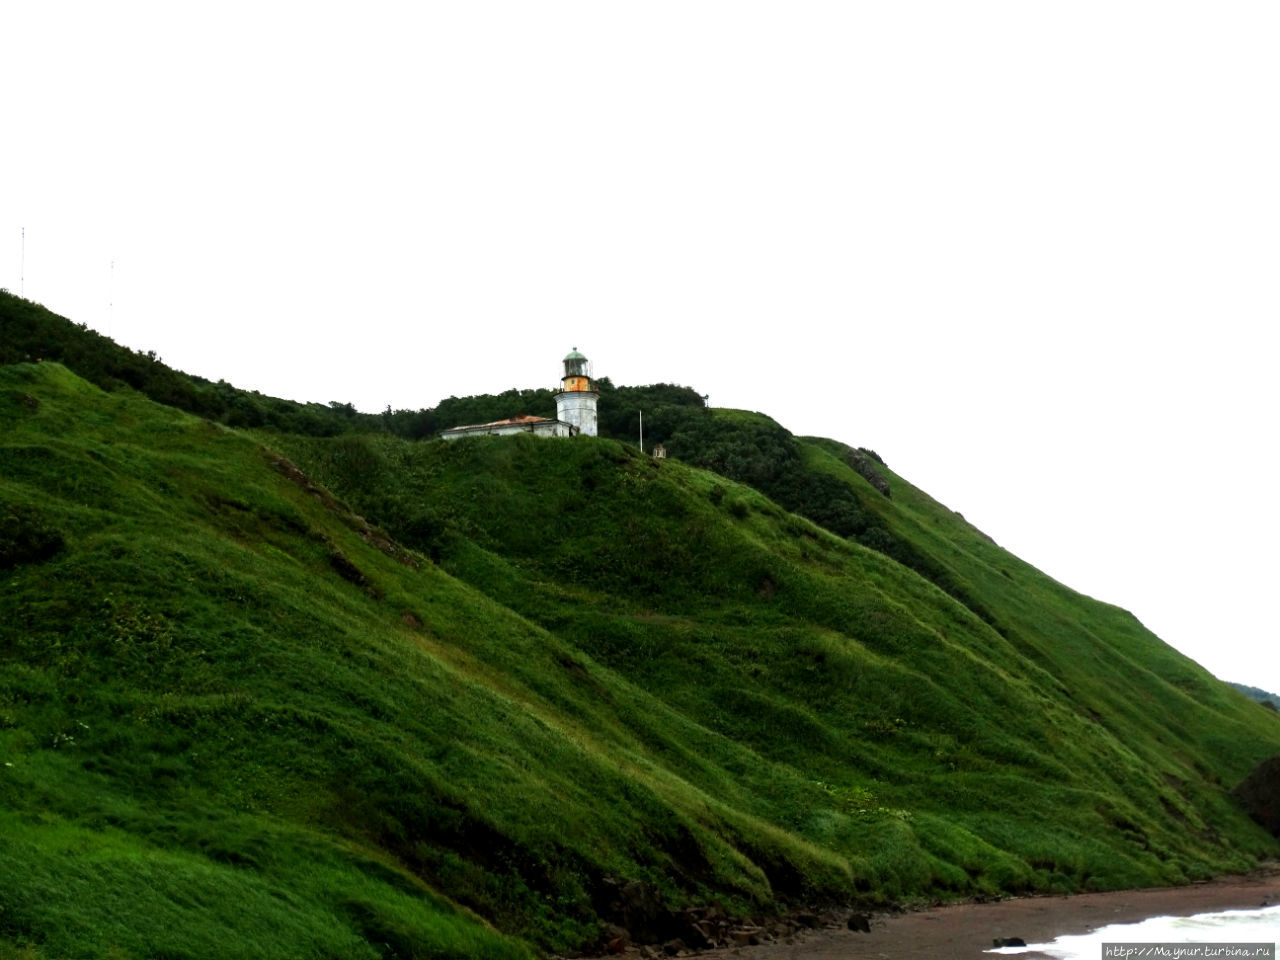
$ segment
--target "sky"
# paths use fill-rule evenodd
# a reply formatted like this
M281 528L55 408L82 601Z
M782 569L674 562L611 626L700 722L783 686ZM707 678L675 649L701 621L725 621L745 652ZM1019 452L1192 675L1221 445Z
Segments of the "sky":
M797 434L827 436L876 450L891 467L1032 564L1079 591L1126 608L1167 641L1222 677L1280 692L1277 640L1276 322L1280 307L1280 6L1268 2L912 2L671 2L163 3L19 3L5 8L4 150L0 152L0 285L190 373L295 400L349 402L366 411L434 406L441 398L556 384L563 355L576 346L615 384L676 383L694 386L715 405L764 411Z

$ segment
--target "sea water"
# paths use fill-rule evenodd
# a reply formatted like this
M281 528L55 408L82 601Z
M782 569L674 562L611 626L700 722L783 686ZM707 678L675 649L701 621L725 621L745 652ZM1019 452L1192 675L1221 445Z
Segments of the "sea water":
M1103 943L1171 943L1184 944L1207 943L1274 943L1280 939L1280 905L1265 908L1208 913L1187 917L1152 917L1137 923L1109 925L1088 934L1062 936L1049 943L987 950L991 954L1015 955L1034 951L1062 960L1099 960Z

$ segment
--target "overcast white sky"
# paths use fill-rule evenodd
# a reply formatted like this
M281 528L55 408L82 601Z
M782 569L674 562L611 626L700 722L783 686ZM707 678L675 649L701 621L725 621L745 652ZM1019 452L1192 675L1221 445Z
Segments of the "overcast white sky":
M679 382L710 394L713 405L764 410L791 430L875 448L893 468L1061 582L1129 609L1165 639L1224 677L1280 691L1276 617L1280 515L1275 498L1277 265L1280 253L1280 9L1271 1L668 2L170 3L16 3L4 11L0 284L189 372L296 400L349 401L364 410L433 406L443 397L555 383L562 355L576 345L615 383Z

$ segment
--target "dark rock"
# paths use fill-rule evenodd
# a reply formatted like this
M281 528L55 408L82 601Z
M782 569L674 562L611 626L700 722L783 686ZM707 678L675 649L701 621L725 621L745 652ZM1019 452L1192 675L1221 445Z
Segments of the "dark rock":
M846 924L848 929L852 931L860 931L866 933L870 933L870 919L866 914L854 913L849 916Z
M692 922L688 925L684 939L695 949L706 949L712 945L710 931L700 922Z
M657 942L669 920L654 889L642 881L631 881L619 888L615 914L621 926L628 930L633 941L648 942Z
M364 574L345 556L335 548L331 547L329 559L330 565L341 577L349 582L359 586L364 586L368 581Z
M761 941L760 936L761 932L760 928L739 928L730 932L729 938L735 946L752 946L759 945Z
M892 498L890 485L883 475L879 473L872 464L872 456L867 456L871 451L857 450L850 450L846 457L846 462L851 468L865 479L880 493L887 498Z
M1280 755L1276 755L1262 762L1239 784L1232 791L1233 796L1253 819L1275 836L1280 836Z
M662 947L664 953L668 956L675 956L687 949L686 945L683 940L678 938L665 942Z
M718 923L727 921L728 916L723 907L718 903L713 903L703 911L703 916L705 920Z
M1008 938L993 938L993 948L1010 947L1023 947L1027 945L1024 939L1017 937L1012 937Z
M606 949L612 954L620 955L626 952L628 946L628 942L625 938L617 937L606 942Z

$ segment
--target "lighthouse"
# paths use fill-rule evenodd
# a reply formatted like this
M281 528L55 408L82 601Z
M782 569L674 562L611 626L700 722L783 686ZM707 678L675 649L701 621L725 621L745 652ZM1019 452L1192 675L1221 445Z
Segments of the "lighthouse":
M580 435L597 436L597 407L599 392L590 375L589 361L575 347L564 359L564 373L561 390L555 395L557 410L557 419L572 425Z
M453 440L476 435L506 435L525 433L543 437L569 437L577 435L598 436L597 406L599 391L592 379L588 359L575 349L564 360L564 374L560 391L554 395L557 408L557 418L553 420L538 416L522 415L487 423L457 426L441 431L442 439Z

